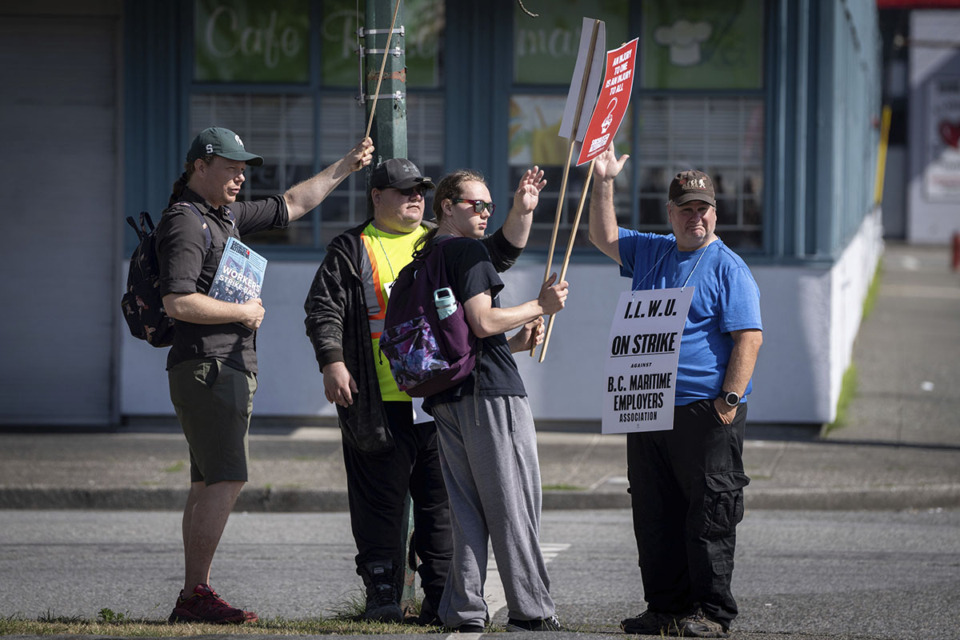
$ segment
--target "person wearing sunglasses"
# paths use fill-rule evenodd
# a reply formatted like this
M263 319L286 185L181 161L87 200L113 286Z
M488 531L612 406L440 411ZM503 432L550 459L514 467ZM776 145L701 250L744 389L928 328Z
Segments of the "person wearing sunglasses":
M543 340L543 315L552 315L563 308L568 290L568 282L557 282L556 273L542 286L537 298L513 307L501 308L499 294L505 286L482 242L494 207L487 185L479 172L456 171L439 182L432 205L439 225L421 240L420 252L441 250L455 297L462 304L470 331L479 339L475 366L469 376L455 387L425 398L424 407L436 419L441 466L453 516L453 558L438 613L445 626L461 632L481 633L490 620L483 589L487 568L487 547L492 544L508 607L507 631L560 631L539 538L542 495L535 429L527 395L512 353L529 349ZM436 247L436 241L451 236L461 238ZM508 340L505 332L521 329ZM537 202L531 193L530 206Z
M336 405L343 443L351 524L358 552L355 561L366 590L365 620L400 621L404 616L399 604L406 553L402 542L406 495L412 497L415 534L413 540L424 597L418 623L439 624L436 612L446 580L452 552L449 506L440 467L435 425L394 382L387 359L379 354L379 344L390 290L401 269L411 261L415 243L436 226L424 220L425 195L436 186L409 159L395 158L384 161L371 174L369 196L373 217L332 239L305 301L305 326L323 376L324 397ZM499 272L513 266L526 244L540 191L544 187L543 172L535 167L522 176L511 209L501 229L481 241Z

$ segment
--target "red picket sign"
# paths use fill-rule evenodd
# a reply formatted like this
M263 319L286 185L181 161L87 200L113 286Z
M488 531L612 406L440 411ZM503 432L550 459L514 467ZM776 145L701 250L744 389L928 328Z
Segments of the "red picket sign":
M585 136L577 163L578 166L594 159L604 151L616 134L626 113L632 92L636 63L637 38L617 49L607 52L605 76L603 87L599 96Z

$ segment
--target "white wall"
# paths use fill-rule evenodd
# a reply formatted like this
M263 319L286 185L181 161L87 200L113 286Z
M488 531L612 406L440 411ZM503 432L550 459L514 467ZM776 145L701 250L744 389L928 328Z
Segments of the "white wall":
M115 291L121 281L112 277L122 229L117 220L122 172L119 148L121 117L120 93L116 82L122 36L119 3L75 2L71 12L90 13L85 18L57 15L36 3L6 3L0 14L0 113L0 172L3 188L3 232L0 242L0 297L9 307L0 319L0 425L108 425L118 420L114 381L117 325L122 323Z
M749 418L754 423L823 423L833 421L843 373L849 364L864 297L882 249L880 210L867 217L859 233L832 268L815 266L752 266L752 271L760 287L765 339L753 381ZM629 280L618 276L618 267L611 262L572 265L566 276L572 287L567 309L557 315L546 357L542 364L525 353L516 355L536 419L599 422L602 379L612 310ZM318 263L273 261L268 268L264 290L265 320L258 336L260 386L255 401L256 416L332 416L336 414L323 396L321 376L304 329L302 304ZM166 350L155 349L126 335L122 343L122 413L127 416L172 414L163 366ZM504 276L507 285L503 295L504 305L517 304L537 294L545 265L525 258Z

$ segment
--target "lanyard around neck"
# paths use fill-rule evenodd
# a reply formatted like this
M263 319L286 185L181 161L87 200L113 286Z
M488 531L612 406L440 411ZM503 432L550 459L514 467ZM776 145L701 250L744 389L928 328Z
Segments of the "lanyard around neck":
M684 281L683 285L680 287L681 291L685 289L689 281L709 247L716 242L712 242L701 250L696 262ZM663 254L653 266L638 282L637 286L633 288L633 291L637 291L643 283L667 256L670 252L668 251ZM655 288L654 286L650 286L651 290ZM676 243L673 248L676 249Z

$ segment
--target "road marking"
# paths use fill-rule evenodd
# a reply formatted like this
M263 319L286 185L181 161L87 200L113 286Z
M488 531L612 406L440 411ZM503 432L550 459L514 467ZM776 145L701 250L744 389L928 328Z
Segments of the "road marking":
M920 264L919 259L914 256L906 255L902 256L900 260L902 268L909 271L915 271L919 270Z

